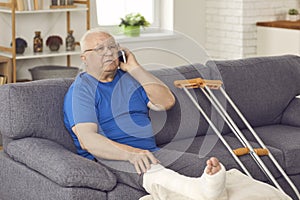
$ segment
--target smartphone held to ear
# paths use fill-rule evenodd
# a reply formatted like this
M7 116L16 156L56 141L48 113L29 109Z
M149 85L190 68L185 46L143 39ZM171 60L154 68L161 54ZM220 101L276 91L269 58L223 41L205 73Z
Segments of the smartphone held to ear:
M125 51L123 50L119 50L118 53L118 57L120 62L126 63L127 62L126 57Z

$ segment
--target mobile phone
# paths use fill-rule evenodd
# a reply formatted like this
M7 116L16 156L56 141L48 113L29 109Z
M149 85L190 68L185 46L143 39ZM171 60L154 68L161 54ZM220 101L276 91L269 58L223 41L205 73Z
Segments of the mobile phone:
M118 57L120 62L126 63L127 61L126 57L125 52L124 50L119 50L118 53Z

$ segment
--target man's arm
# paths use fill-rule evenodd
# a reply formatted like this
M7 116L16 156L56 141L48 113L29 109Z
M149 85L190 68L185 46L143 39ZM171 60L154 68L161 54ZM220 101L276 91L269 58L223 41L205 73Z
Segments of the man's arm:
M150 151L136 148L127 145L121 144L111 140L100 134L98 134L98 128L97 124L93 123L80 123L71 128L77 137L79 141L82 148L97 157L110 160L119 160L128 161L134 165L136 170L138 174L145 173L149 169L151 164L156 164L159 162L153 155Z
M142 85L150 101L148 104L148 108L155 110L166 110L171 108L175 103L175 99L172 93L168 87L161 81L142 67L140 65L136 60L134 55L128 50L127 49L125 50L127 59L127 63L120 63L120 66L122 70L126 71Z

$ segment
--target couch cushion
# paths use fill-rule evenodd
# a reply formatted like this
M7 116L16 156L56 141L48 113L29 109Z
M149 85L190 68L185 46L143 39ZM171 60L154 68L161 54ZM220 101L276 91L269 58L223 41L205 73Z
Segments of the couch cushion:
M63 104L64 96L68 88L73 81L72 79L50 79L48 80L36 81L25 83L20 83L8 84L0 87L0 100L2 104L0 108L0 133L14 139L28 137L36 137L49 139L58 143L75 152L76 150L71 137L65 128L63 121Z
M300 127L296 127L284 125L272 125L268 126L258 127L254 129L263 142L267 145L275 147L282 151L284 157L284 161L283 165L287 173L292 175L300 173ZM244 131L245 136L250 140L253 141L255 140L251 133L248 131Z
M190 153L199 154L199 159L203 159L203 165L207 159L213 156L216 157L223 163L227 170L234 168L241 169L227 149L216 135L208 135L204 136L199 136L193 139L191 138L173 142L163 147L165 148L178 151L185 151ZM250 155L245 155L240 157L241 162L245 165L248 170L253 177L259 180L266 181L268 180L253 160ZM228 135L225 135L224 138L233 149L243 147L236 137L232 137ZM284 160L283 153L279 149L272 147L268 146L269 150L270 150L281 165L284 164ZM270 166L270 170L276 178L282 176L275 168L271 163L271 161L265 156L261 157L267 166ZM259 147L258 143L251 142L251 144L254 148Z
M217 65L222 77L226 91L249 121L254 126L260 126L280 123L282 115L285 109L290 102L296 95L300 94L300 57L288 55L286 56L267 57L251 58L238 60L216 61L208 62L207 66L212 66ZM231 107L229 107L229 111L241 129L245 127L232 111ZM230 132L228 128L225 132Z
M1 169L0 174L1 186L0 188L1 200L51 200L79 200L83 199L85 200L106 199L106 192L85 187L62 187L39 173L30 169L24 165L13 160L4 152L0 152L0 167Z
M115 175L99 163L86 159L67 150L60 145L49 140L37 138L23 138L25 139L14 140L8 144L6 151L9 156L16 161L21 163L45 176L56 183L64 187L87 187L104 191L111 191L116 184L116 179Z
M300 127L300 98L298 97L292 100L286 109L283 115L281 122L283 124L294 126Z
M211 131L210 130L207 123L188 97L183 90L175 87L173 83L176 80L195 78L202 77L206 79L219 79L219 74L212 69L209 68L200 64L193 64L195 65L190 65L173 68L169 68L151 71L154 75L164 82L172 91L176 99L175 106L166 112L160 112L150 111L150 115L154 131L158 145L185 138L194 137L197 135L204 135ZM215 110L211 110L210 105L205 97L199 89L189 90L193 96L197 98L204 110L211 119L216 122L220 119L216 114ZM217 123L219 127L223 127L222 120L220 125Z

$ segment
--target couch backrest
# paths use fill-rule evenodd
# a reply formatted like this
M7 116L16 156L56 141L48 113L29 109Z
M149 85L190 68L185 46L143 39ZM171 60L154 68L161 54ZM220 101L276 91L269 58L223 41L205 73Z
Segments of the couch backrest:
M292 101L296 95L300 95L300 57L289 55L283 56L250 58L237 60L209 61L205 66L198 64L158 70L151 71L153 74L165 82L169 86L176 97L176 104L172 109L166 112L151 112L152 122L156 136L157 144L163 144L180 139L193 137L196 135L203 135L208 133L212 133L203 117L192 103L183 90L174 87L173 81L178 79L202 77L206 79L219 79L223 81L225 90L252 126L256 127L281 123L281 119L285 110ZM202 92L198 90L190 90L197 99L201 106L223 134L231 132L223 120L211 106ZM215 90L215 94L240 128L245 128L244 124L221 94Z
M253 127L262 126L280 123L283 113L295 96L300 94L300 57L291 55L285 55L283 56L265 57L241 59L239 60L213 61L208 62L207 66L213 66L217 65L222 77L226 91L236 104L248 120ZM239 119L230 106L227 106L229 111L237 123L240 128L245 128L244 124ZM229 128L225 128L223 132L229 132Z
M36 137L49 139L58 143L70 150L76 152L72 138L64 127L63 116L63 106L64 96L71 83L73 82L73 79L51 79L47 80L36 81L24 83L8 84L0 87L0 100L1 104L0 109L0 133L12 139L17 139L27 137Z
M176 80L187 79L201 77L208 79L220 79L224 81L225 89L240 109L245 116L253 126L260 126L280 123L282 115L284 111L295 96L300 94L300 57L294 56L281 56L277 57L251 58L248 59L225 61L211 61L207 63L208 67L198 64L156 70L150 71L156 76L169 86L176 98L176 103L174 107L166 112L157 112L151 111L150 114L157 143L160 145L173 141L212 133L203 117L195 107L183 90L175 87L173 83ZM72 140L63 123L63 102L65 93L73 81L72 79L52 79L25 83L9 84L0 87L0 133L9 138L16 139L26 137L35 137L46 138L56 142L75 152L76 151ZM210 118L215 122L219 130L223 129L224 122L211 107L209 102L199 89L191 90L190 91ZM227 108L241 129L245 126L242 123L233 112L231 107L227 105ZM225 102L219 92L214 92L222 101L223 104ZM226 126L222 133L227 133L230 131Z
M154 75L164 82L171 90L176 98L176 102L175 106L166 112L160 112L150 111L150 115L158 146L169 142L187 138L192 138L198 135L204 135L212 131L208 128L208 124L182 89L176 88L173 82L176 80L188 79L201 77L207 79L220 79L219 73L215 71L215 68L209 68L200 64L194 64L192 65L182 66L174 68L168 68L151 71ZM193 96L201 103L203 109L212 120L217 123L218 118L215 114L215 110L212 110L210 105L204 95L197 89L189 90ZM217 127L222 127L223 124L218 124Z

